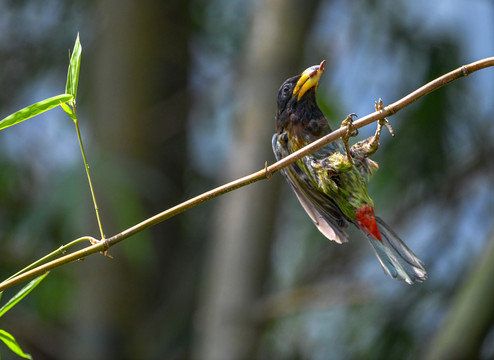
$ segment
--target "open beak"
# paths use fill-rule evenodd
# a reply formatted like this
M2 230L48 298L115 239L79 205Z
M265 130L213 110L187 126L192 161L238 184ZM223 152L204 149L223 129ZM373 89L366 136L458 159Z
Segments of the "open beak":
M293 96L298 96L297 101L301 99L304 94L310 89L314 86L314 90L317 90L317 86L320 78L324 70L324 67L326 60L324 60L318 65L312 66L306 69L302 74L295 87L293 92Z

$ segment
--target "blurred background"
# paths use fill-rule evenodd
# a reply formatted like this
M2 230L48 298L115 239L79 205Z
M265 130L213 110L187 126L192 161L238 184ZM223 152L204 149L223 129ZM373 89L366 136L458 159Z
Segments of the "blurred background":
M387 278L362 234L350 230L351 242L340 246L325 239L313 225L280 175L212 200L117 245L110 250L113 259L98 255L54 270L36 290L0 320L0 328L8 330L35 359L192 359L196 360L303 359L494 359L494 114L494 72L491 67L457 81L416 102L391 118L396 137L385 132L375 159L381 166L368 187L378 212L425 262L430 279L413 286ZM106 236L111 236L152 215L211 188L263 168L265 161L274 162L271 146L278 88L284 80L325 59L328 64L318 89L318 101L335 129L350 111L363 116L373 111L375 100L382 97L386 106L436 77L469 62L494 55L494 2L487 0L459 1L230 0L190 0L12 1L0 1L0 118L32 103L63 92L70 51L79 31L83 48L78 100L78 114ZM59 108L0 132L0 276L4 279L47 253L80 236L99 234L73 122ZM359 140L374 133L375 125L360 130ZM17 358L0 343L2 359ZM5 291L3 303L20 287Z

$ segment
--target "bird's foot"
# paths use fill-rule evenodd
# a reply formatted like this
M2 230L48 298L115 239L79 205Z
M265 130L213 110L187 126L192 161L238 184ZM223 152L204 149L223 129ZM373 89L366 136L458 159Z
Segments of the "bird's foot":
M394 132L391 126L386 118L385 118L378 120L378 129L376 130L376 134L374 135L378 140L381 133L382 127L385 126L388 130L392 136L394 136ZM384 111L383 101L380 97L379 100L375 102L375 110L378 111Z
M354 113L350 113L342 123L340 128L342 127L346 127L346 132L341 138L344 144L347 157L347 161L351 164L353 164L353 161L350 149L349 143L349 139L358 135L358 130L353 130L352 128L353 122L353 118L358 116Z
M380 137L383 127L386 127L392 136L394 136L393 130L387 119L383 117L383 119L378 120L378 125L374 136L359 142L352 146L351 151L352 156L359 159L367 158L373 154L378 150ZM375 102L375 111L384 111L383 103L382 99Z

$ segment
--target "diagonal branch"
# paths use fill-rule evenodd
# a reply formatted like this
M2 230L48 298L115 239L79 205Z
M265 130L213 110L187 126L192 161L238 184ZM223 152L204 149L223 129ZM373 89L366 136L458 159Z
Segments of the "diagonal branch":
M110 247L127 238L202 203L239 188L264 179L269 179L272 174L344 135L348 129L340 128L279 161L256 172L213 189L166 210L131 227L109 238L97 241L92 245L36 267L28 271L23 272L6 280L0 284L1 291L67 263L82 259L97 252L106 252ZM468 75L483 68L494 66L494 57L490 57L460 67L430 82L397 101L387 106L382 110L374 112L352 123L352 130L357 129L383 118L391 116L408 105L435 90L455 80Z

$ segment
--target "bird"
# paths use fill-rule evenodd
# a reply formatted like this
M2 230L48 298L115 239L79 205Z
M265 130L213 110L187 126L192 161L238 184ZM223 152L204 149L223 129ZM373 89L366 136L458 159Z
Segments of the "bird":
M347 130L343 137L324 146L286 167L280 170L304 209L320 232L327 238L341 244L348 241L348 236L345 230L351 223L356 226L370 242L384 271L390 276L404 281L409 284L426 281L427 275L423 262L414 254L399 237L380 217L376 216L373 202L368 193L367 184L373 172L379 165L368 157L377 151L382 128L386 126L392 131L386 119L379 120L375 135L349 147L349 138L356 135L351 126L355 114L349 114L342 124ZM325 59L320 64L309 67L299 75L287 79L280 87L277 98L276 131L272 138L272 145L275 156L278 161L296 151L326 135L332 131L325 116L317 104L316 92L325 64ZM381 98L376 104L376 110L383 109Z

